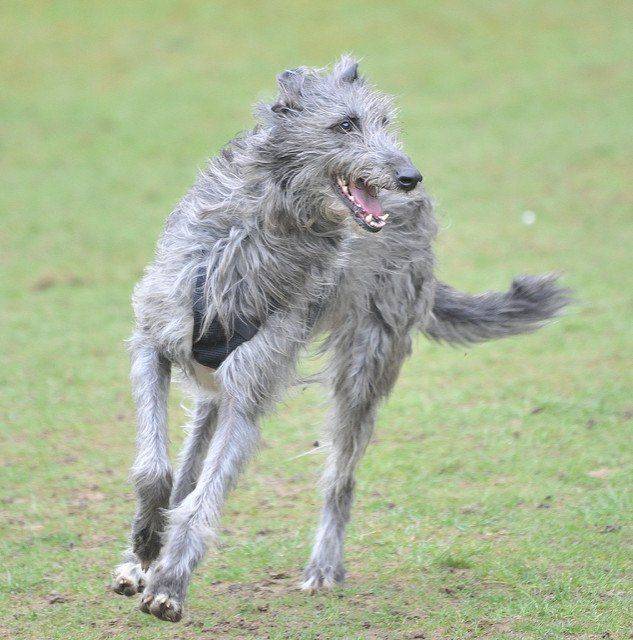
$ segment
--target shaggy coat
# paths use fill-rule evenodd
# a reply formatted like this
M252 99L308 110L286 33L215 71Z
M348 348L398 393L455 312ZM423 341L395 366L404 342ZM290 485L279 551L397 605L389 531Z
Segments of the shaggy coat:
M517 278L509 292L469 296L435 280L432 244L437 231L432 206L420 183L421 177L401 148L395 129L392 102L358 75L356 62L345 56L330 73L300 68L279 75L279 96L274 103L257 106L258 127L232 141L199 175L197 181L169 217L153 261L133 293L136 328L130 343L133 391L138 413L137 455L131 473L138 501L129 550L115 573L113 589L128 596L142 591L141 609L164 620L179 621L190 577L217 531L222 505L241 468L258 447L260 419L293 381L298 356L315 336L324 333L333 406L328 425L329 456L323 480L325 502L303 588L312 592L344 581L343 538L352 502L355 469L370 439L379 402L388 395L411 348L412 331L423 331L434 340L469 343L531 331L563 309L568 297L551 276ZM188 433L174 480L167 451L167 397L172 367L177 367L195 400ZM193 357L192 347L213 321L230 337L238 320L255 328L253 337L234 349L216 370L204 366ZM195 334L193 309L196 281L203 273L203 324Z

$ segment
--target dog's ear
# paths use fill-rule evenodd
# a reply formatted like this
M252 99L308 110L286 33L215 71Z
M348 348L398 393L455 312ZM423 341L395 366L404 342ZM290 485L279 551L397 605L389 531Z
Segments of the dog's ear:
M289 114L293 112L301 111L301 101L302 91L306 76L304 67L285 71L277 76L277 80L279 88L279 96L277 102L271 107L274 112L280 114Z
M333 71L333 76L342 82L351 83L359 79L358 70L358 61L353 57L345 53L335 65Z

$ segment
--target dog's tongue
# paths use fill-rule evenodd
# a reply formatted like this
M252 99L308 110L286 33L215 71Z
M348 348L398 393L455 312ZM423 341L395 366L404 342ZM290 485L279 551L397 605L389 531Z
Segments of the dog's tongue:
M377 198L369 194L362 185L358 185L355 183L350 183L350 191L358 203L363 208L365 212L369 213L376 217L382 216L382 208Z

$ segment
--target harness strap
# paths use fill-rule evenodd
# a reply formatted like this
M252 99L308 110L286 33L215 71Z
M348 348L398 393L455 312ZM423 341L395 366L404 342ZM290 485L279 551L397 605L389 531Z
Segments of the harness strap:
M192 351L192 355L197 362L210 368L217 369L228 356L238 347L255 336L260 327L259 323L246 321L236 317L232 321L232 336L228 338L225 330L216 314L202 335L200 334L206 309L204 297L204 287L206 279L206 268L203 266L199 268L194 290L193 301L193 313L194 321ZM273 312L279 307L279 303L275 300L269 304L269 313Z
M204 289L206 278L206 268L201 266L197 274L193 297L193 312L194 324L193 331L192 354L195 361L210 368L217 369L232 352L242 344L255 336L260 328L260 323L248 321L235 317L232 321L232 336L228 338L225 330L216 315L208 325L204 333L200 334L204 319L206 309L204 297ZM323 302L310 304L308 322L309 331L313 329L319 318L324 307ZM281 303L275 299L270 299L268 306L268 313L271 314L281 307Z

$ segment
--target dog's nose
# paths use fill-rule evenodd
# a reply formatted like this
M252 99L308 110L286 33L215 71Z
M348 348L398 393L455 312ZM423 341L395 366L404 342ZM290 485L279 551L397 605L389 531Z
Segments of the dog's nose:
M402 190L409 191L415 188L418 183L424 178L417 169L412 165L407 165L396 170L396 179L399 186Z

